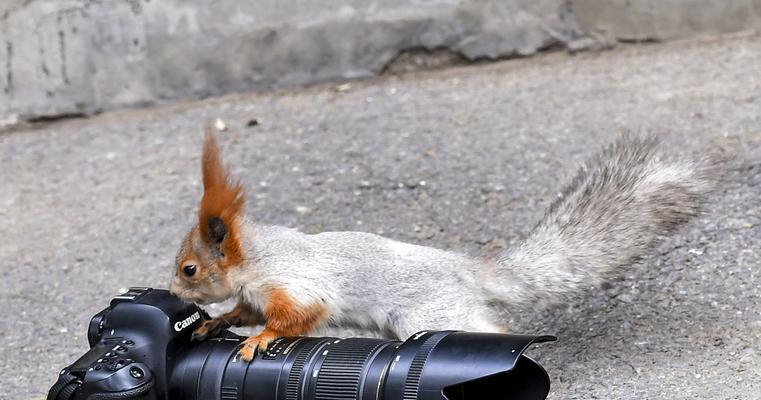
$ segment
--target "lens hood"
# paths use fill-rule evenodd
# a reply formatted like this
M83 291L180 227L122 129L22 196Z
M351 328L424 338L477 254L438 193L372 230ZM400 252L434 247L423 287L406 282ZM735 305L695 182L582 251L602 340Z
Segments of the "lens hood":
M418 333L402 344L397 353L397 360L387 378L385 399L448 400L483 399L545 399L549 391L550 383L548 375L540 365L523 353L531 344L557 340L552 336L511 335L490 333L440 331Z

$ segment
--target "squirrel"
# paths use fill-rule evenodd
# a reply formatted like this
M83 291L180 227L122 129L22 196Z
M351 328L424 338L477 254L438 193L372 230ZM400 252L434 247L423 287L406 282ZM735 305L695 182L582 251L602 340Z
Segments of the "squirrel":
M178 252L169 291L186 301L204 304L236 299L234 310L204 322L192 335L193 340L204 340L232 326L264 326L263 332L244 340L238 355L247 362L277 337L304 335L323 325L365 328L389 338L402 340L422 329L451 329L505 333L507 328L500 317L514 307L562 302L592 286L598 286L645 255L661 235L669 234L702 211L708 197L721 179L720 164L715 157L666 157L654 136L641 137L625 134L584 164L524 240L491 259L470 257L456 252L409 244L364 232L329 232L306 234L290 228L257 224L243 213L246 200L243 184L233 179L223 164L215 135L208 128L202 155L203 194L196 224L186 236Z

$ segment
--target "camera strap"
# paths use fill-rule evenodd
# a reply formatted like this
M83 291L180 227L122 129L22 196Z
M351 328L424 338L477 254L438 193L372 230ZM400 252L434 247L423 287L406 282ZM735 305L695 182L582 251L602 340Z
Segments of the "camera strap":
M70 374L68 371L64 370L59 376L58 380L51 388L48 393L47 400L72 400L74 395L80 387L82 382L75 376Z

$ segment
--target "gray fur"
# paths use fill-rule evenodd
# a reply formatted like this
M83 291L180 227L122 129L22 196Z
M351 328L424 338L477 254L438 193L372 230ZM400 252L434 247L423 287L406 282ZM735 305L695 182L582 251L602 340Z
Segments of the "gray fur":
M522 243L500 255L497 261L498 268L484 277L486 292L495 299L509 304L548 303L562 301L588 287L599 285L611 275L630 265L646 254L658 236L670 233L700 212L708 195L715 187L722 175L721 160L715 155L702 160L690 159L668 159L657 149L657 141L654 137L640 138L625 136L582 167L572 181L548 210L540 222Z
M268 287L285 288L301 304L321 303L329 310L331 324L367 328L392 337L404 338L421 329L462 329L478 331L503 331L507 328L497 315L503 314L494 308L495 304L508 308L529 303L560 301L601 282L634 262L648 251L657 237L672 231L697 214L718 178L718 169L709 161L682 159L667 160L657 151L655 139L624 137L581 168L577 175L526 239L516 247L506 251L493 261L473 259L457 253L398 242L372 234L355 232L331 232L309 235L285 228L244 223L243 239L251 268L242 268L229 277L237 298L260 309L265 307Z

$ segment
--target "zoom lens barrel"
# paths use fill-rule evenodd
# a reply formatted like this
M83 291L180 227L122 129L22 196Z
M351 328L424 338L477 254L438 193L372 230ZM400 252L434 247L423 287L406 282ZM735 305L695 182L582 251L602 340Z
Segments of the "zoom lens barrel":
M195 346L177 361L170 377L169 397L173 399L204 400L303 400L444 400L487 399L544 399L549 391L549 378L542 368L522 353L531 343L555 339L550 337L543 337L439 331L419 333L404 342L379 339L355 338L342 339L329 337L317 338L306 337L278 339L250 363L241 362L237 357L243 338L234 335L212 339Z

